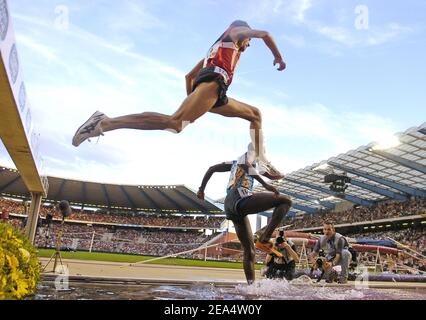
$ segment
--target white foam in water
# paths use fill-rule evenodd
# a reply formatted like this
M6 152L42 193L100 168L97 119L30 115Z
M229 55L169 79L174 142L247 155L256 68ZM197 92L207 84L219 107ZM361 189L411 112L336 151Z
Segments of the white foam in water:
M347 289L331 288L321 287L320 289L314 297L315 299L334 300L345 300L360 299L364 298L364 293L361 292L357 290L351 289Z
M193 286L187 287L163 286L156 288L152 292L155 294L156 298L158 294L163 295L161 298L171 299L169 298L178 299L196 299L211 300L223 297L221 291L216 289L213 284L209 285L204 285L194 284Z
M308 276L307 275L303 275L291 281L290 283L294 285L300 284L303 285L309 285L313 284L313 280Z
M315 286L310 278L306 276L303 276L290 282L284 279L280 280L265 279L258 281L251 285L238 285L236 288L237 292L245 296L248 296L267 299L292 300L310 300L314 299L329 300L339 300L360 299L364 298L364 293L360 291L352 289L333 287Z
M39 300L74 300L119 299L144 300L148 299L161 300L196 300L200 299L205 300L356 300L360 299L367 300L398 300L407 299L426 300L426 289L406 290L396 289L376 289L372 288L358 289L351 287L337 285L332 287L328 286L323 282L318 283L308 277L303 276L292 281L264 279L257 281L252 285L241 284L234 286L217 287L212 284L195 284L182 287L170 285L157 286L153 285L129 286L112 284L108 286L102 285L76 283L72 291L63 292L56 290L53 284L38 286L38 292L32 299Z
M284 299L288 296L291 291L291 286L289 282L284 279L280 280L264 279L265 280L256 281L251 285L238 285L236 288L237 292L243 295L253 296L277 299Z

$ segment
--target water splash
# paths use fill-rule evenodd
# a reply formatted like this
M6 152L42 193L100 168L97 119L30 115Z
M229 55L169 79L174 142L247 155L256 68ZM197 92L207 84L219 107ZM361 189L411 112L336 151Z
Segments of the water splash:
M266 299L283 300L314 300L318 299L325 300L347 300L362 299L366 296L363 292L349 288L344 287L344 288L320 286L314 285L313 281L308 276L303 276L289 282L285 279L279 280L266 279L258 281L251 285L238 285L236 288L237 292L244 296L245 295Z

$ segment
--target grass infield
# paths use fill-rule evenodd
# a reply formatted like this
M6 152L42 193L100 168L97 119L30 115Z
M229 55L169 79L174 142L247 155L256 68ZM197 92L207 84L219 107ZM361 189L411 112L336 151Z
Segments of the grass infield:
M133 263L148 260L157 257L149 256L132 255L124 254L92 252L65 252L61 251L61 257L64 259L87 260L99 261L116 262ZM179 258L168 258L164 259L161 259L146 263L149 264L172 265L183 266L187 266L206 267L219 268L242 269L243 267L241 262L214 261L210 260L205 261L203 260L199 260ZM54 251L53 249L38 249L38 256L41 257L49 258L53 255ZM259 269L264 265L258 263L254 268Z

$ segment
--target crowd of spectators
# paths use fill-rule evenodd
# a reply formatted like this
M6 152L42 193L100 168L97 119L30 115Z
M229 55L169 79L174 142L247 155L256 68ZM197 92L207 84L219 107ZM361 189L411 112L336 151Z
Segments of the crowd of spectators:
M118 213L96 212L88 210L77 210L73 209L71 215L66 219L70 220L123 224L166 227L188 227L211 228L216 229L220 227L225 218L205 215L203 216L196 216L163 214L163 215L158 214L130 213L126 212ZM26 209L24 208L30 204L7 199L0 199L0 211L6 211L10 213L21 214L26 214ZM51 205L42 205L40 209L40 217L46 217L47 214L52 214L54 218L60 219L62 218L59 212Z
M14 200L8 200L0 198L0 212L6 212L11 213L24 214L25 210L22 202L12 201Z
M84 212L72 210L74 211L68 219L73 220L96 222L103 222L121 224L146 225L151 226L178 227L200 227L219 228L225 217L197 216L184 216L186 215L176 216L168 214L164 215L158 215L138 213L108 213Z
M359 222L369 221L394 218L404 216L426 213L426 199L418 198L413 198L405 202L390 201L379 204L373 207L355 207L349 210L338 212L325 212L317 214L306 214L301 217L292 218L290 217L285 218L284 224L292 225L290 229L299 229L317 227L322 227L323 220L329 220L334 221L336 225L341 224Z
M61 230L62 235L61 240L61 250L92 251L157 256L162 256L181 252L197 248L210 238L203 233L196 231L145 229L140 229L112 226L105 227L96 225L91 225L65 222L62 226L58 223L54 223L49 227L45 225L37 229L35 245L42 248L54 248ZM11 223L20 227L19 219L11 219Z

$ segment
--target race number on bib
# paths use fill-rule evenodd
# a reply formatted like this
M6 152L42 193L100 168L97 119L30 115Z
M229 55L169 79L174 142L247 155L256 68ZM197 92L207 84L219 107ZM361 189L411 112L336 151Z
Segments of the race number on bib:
M239 194L241 198L244 198L252 195L252 192L249 190L245 188L239 188L237 189Z

